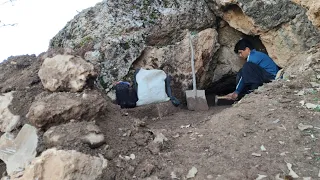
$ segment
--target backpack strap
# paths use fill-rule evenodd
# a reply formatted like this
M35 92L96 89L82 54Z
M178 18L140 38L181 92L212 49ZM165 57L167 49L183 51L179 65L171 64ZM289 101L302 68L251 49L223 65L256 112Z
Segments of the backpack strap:
M175 97L172 95L171 84L171 76L169 75L168 74L165 80L166 92L168 96L170 99L170 100L175 107L176 105L176 107L180 105L180 101Z

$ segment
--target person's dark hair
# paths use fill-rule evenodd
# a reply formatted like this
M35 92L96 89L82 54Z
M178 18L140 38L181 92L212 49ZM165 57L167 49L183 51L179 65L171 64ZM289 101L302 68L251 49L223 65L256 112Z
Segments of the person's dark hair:
M234 51L236 53L238 53L239 50L245 50L246 46L247 47L251 50L255 48L253 46L252 44L249 40L245 39L242 39L238 41L235 46Z

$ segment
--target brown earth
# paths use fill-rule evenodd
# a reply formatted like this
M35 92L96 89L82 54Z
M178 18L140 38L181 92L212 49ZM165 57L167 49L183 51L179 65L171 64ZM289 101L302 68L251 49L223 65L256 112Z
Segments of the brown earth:
M188 111L184 108L177 108L175 112L160 118L150 112L147 106L129 110L123 110L109 102L108 110L101 116L94 120L106 137L106 145L93 149L84 144L71 143L58 149L74 149L84 153L97 156L101 153L109 162L109 167L102 179L142 179L155 176L159 179L171 179L175 176L179 179L186 179L189 170L193 167L197 168L197 173L194 179L202 180L207 179L256 179L258 174L268 176L263 179L274 179L278 173L281 177L290 174L286 164L291 163L295 172L301 177L307 177L318 178L320 167L320 143L318 139L320 135L320 114L319 109L311 110L300 105L301 99L308 103L319 104L320 91L310 85L310 74L298 78L292 77L290 81L284 80L274 82L266 85L249 95L233 106L225 106L211 107L209 111L201 112ZM11 90L17 91L10 110L15 114L25 116L36 95L44 91L41 84L33 74L37 72L39 60L35 60L27 66L23 66L20 70L13 71L18 68L11 60L1 64L1 92L7 92ZM40 142L38 150L39 154L48 148L42 141L44 131L40 130ZM168 139L162 143L153 143L154 139L160 132ZM298 129L299 123L315 127L302 131ZM305 89L304 95L296 95L299 91ZM253 156L252 153L262 154L260 157ZM134 154L134 159L124 157ZM5 166L0 165L0 171ZM23 123L28 123L25 118ZM266 150L261 150L262 145ZM106 96L101 94L101 98Z

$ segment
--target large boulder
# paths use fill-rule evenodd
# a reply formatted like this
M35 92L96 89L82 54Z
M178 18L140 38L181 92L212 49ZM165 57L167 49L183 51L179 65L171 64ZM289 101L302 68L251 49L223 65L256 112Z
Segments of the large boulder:
M143 67L149 69L163 69L167 73L173 77L174 84L175 84L174 88L179 88L178 94L174 94L178 97L181 97L185 90L187 90L192 83L191 56L191 48L189 40L190 32L188 31L183 33L184 37L182 41L178 42L173 45L162 47L147 47L144 51L142 55L138 60L133 63L135 68ZM197 75L198 80L197 85L201 87L203 86L203 82L206 77L209 65L211 62L215 53L219 48L218 39L218 32L214 29L210 28L199 32L191 37L194 50L195 64L195 71Z
M107 105L105 100L98 92L94 91L88 91L90 92L76 93L68 93L64 92L48 94L47 93L43 93L37 96L35 101L32 104L27 115L27 117L32 124L38 127L50 126L68 122L71 120L80 121L88 121L93 119L98 116L106 110Z
M72 122L58 126L54 126L50 128L45 132L43 136L44 142L46 147L66 147L70 145L71 144L83 146L83 143L88 144L90 147L95 148L101 146L105 141L104 135L102 133L99 127L94 124L96 123L92 122Z
M75 151L66 151L53 149L49 149L42 153L41 156L36 158L31 164L27 166L22 176L19 174L15 175L11 175L11 180L29 180L33 179L50 180L95 180L100 178L104 171L107 167L107 160L101 157L95 157L88 155Z
M316 0L292 0L292 1L301 5L307 9L308 10L307 12L308 18L312 21L313 25L319 28L320 28L320 1Z
M38 74L44 87L49 90L54 92L55 91L69 91L74 92L81 91L87 84L88 80L93 79L98 75L94 70L94 66L90 63L87 62L80 57L73 56L69 55L57 55L49 59L49 57L45 59L40 69Z
M0 159L5 162L7 169L7 173L10 174L17 172L19 172L23 170L25 165L31 162L36 156L36 151L38 144L38 140L37 129L34 127L27 124L23 126L23 127L19 132L16 138L14 138L12 134L8 133L3 134L0 139Z
M11 103L13 99L13 96L14 92L10 92L5 94L0 95L0 131L3 132L9 132L13 130L18 125L20 121L20 117L19 115L15 115L10 111L9 106Z
M199 31L215 26L216 19L214 14L208 8L204 0L194 1L179 0L175 1L150 1L134 0L129 3L122 1L111 0L98 3L95 7L89 8L80 13L63 28L50 42L50 48L69 48L77 52L89 61L100 65L101 69L101 74L99 81L105 89L109 92L113 86L113 81L123 80L124 77L128 77L128 73L133 63L145 52L150 52L150 48L155 50L159 47L164 47L172 52L164 59L169 59L173 52L170 48L177 43L185 39L185 30L189 29ZM180 67L189 67L189 56L186 60L179 63L173 63L177 60L173 59L168 62L176 69ZM213 34L207 37L212 38L217 34L211 31ZM208 57L215 50L208 50ZM189 51L189 46L184 48L183 51ZM181 72L181 76L183 76L185 72ZM207 63L197 65L207 65ZM179 64L179 67L174 66ZM204 69L208 67L201 67Z
M220 48L217 52L214 57L213 64L210 65L210 71L208 72L212 73L211 83L212 82L216 82L222 79L224 76L229 75L233 75L237 73L240 69L244 63L239 57L238 54L234 53L234 46L237 42L243 35L242 33L232 28L227 24L224 22L222 22L221 25L218 30L218 41L219 39Z

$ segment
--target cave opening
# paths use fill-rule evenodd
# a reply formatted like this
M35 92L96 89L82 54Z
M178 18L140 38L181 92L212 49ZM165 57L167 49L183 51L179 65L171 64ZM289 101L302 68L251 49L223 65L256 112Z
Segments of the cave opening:
M217 105L215 100L215 96L223 96L228 94L234 92L235 89L237 84L236 85L237 72L232 72L234 73L225 74L218 80L211 83L205 88L206 95L207 101L209 106L213 106ZM266 49L262 42L261 41L259 36L253 36L244 34L237 31L237 32L241 34L240 38L245 38L249 40L253 45L256 50L263 52L267 54L268 54ZM242 66L245 62L244 60L240 60L239 56L235 56L233 62L236 61L241 61ZM232 48L232 52L230 51L229 53L234 53L233 48L235 44L228 44L227 46ZM230 101L222 104L220 105L229 105ZM216 55L219 56L219 52L220 50L219 49ZM215 69L219 68L220 67L216 65ZM213 57L216 58L218 57Z

